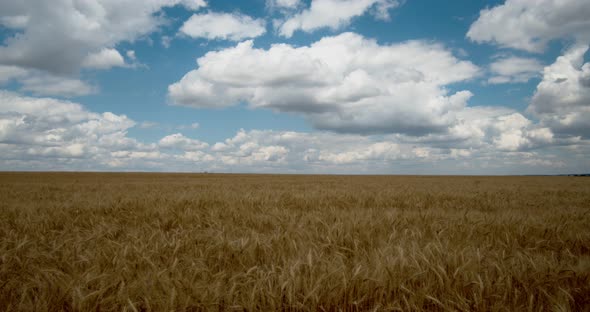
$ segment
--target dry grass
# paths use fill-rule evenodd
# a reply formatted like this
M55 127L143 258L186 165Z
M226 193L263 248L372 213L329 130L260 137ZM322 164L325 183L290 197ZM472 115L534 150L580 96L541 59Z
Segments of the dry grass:
M476 311L575 311L590 310L590 179L567 177L438 177L288 176L151 174L0 173L0 311L89 311L169 311L232 310L373 311L447 310Z

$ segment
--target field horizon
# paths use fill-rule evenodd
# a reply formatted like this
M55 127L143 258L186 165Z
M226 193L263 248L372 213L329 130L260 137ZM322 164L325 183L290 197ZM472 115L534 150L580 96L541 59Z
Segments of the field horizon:
M74 311L278 311L517 311L586 311L590 309L590 186L584 178L565 176L437 176L174 173L0 172L0 311Z
M379 174L373 173L369 174L365 173L310 173L304 172L300 173L296 172L225 172L203 171L196 171L192 172L188 171L95 171L91 170L87 171L81 171L77 170L73 171L51 170L33 170L29 171L17 170L12 171L8 170L0 170L0 174L140 174L169 175L234 175L238 176L242 175L263 176L338 176L369 177L375 176L380 177L388 176L393 177L471 177L475 178L480 177L585 177L590 176L590 173L568 173L546 174L455 174L401 174L389 173Z

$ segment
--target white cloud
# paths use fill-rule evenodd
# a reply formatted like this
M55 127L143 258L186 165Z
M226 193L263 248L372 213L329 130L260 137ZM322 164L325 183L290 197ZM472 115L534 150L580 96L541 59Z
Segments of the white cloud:
M271 9L284 9L291 10L296 9L302 6L303 4L301 0L267 0L266 2L266 6Z
M88 56L116 46L120 42L135 40L153 32L164 22L164 18L158 14L164 7L183 5L191 9L197 9L207 4L202 0L132 0L110 1L99 0L79 1L58 0L52 1L36 0L0 2L0 23L22 29L17 34L6 39L0 49L0 64L38 69L56 74L71 73L77 72Z
M36 95L57 96L71 97L87 95L97 92L97 88L81 80L57 76L42 73L38 73L19 80L22 85L21 90L31 92Z
M212 145L195 138L189 138L179 133L166 136L155 143L142 143L128 136L127 131L137 123L123 115L90 112L78 103L48 98L27 97L12 92L0 91L0 168L4 170L121 170L247 172L419 173L420 168L438 168L433 173L499 173L500 168L506 173L548 172L553 173L569 169L590 168L590 162L586 160L588 142L578 141L561 157L526 149L536 142L552 140L550 130L537 127L521 115L509 109L487 108L466 108L459 118L461 122L448 133L432 137L411 137L400 135L369 136L323 132L302 132L261 130L239 131L233 136ZM464 168L467 163L471 171Z
M130 60L135 61L137 59L136 54L134 50L130 50L126 51L126 53L127 56Z
M170 135L166 136L159 141L159 146L165 148L180 149L188 151L198 150L203 149L208 147L207 143L185 137L184 135L180 133Z
M68 97L88 95L96 92L97 88L87 83L75 78L52 75L48 73L36 70L28 70L15 66L6 66L0 65L0 85L14 80L20 84L20 90L30 92L36 95L44 95Z
M400 148L398 144L390 142L379 142L377 143L372 143L365 148L339 152L320 152L317 158L319 160L335 164L348 164L362 162L386 160L394 160L402 157Z
M98 52L90 54L83 60L82 66L86 68L99 69L109 69L113 67L122 67L126 65L124 59L116 49L104 48Z
M512 56L508 56L496 60L490 64L490 70L493 76L488 79L488 82L493 84L510 83L524 83L535 77L539 76L543 68L543 66L537 59Z
M325 38L309 46L295 47L285 44L274 44L267 50L254 48L251 41L243 42L234 47L209 53L198 59L198 69L189 72L178 82L169 87L169 95L174 103L194 107L220 107L234 105L242 101L248 102L252 107L265 107L280 111L300 113L307 117L316 128L353 133L409 133L418 134L443 131L454 121L453 115L464 108L471 95L470 91L448 92L445 85L470 79L478 75L479 69L470 62L457 59L440 44L421 41L411 41L383 46L354 33L345 33L337 36Z
M542 52L549 41L556 39L570 38L584 42L590 41L590 2L575 0L508 0L503 4L495 7L482 10L478 19L471 26L466 36L475 42L490 42L501 46L533 52Z
M175 5L179 3L190 9L195 10L197 10L203 7L207 7L207 2L204 0L182 0L179 2L175 0L167 0L168 3L165 5L170 6L171 6Z
M497 135L494 137L493 142L499 150L516 151L529 144L528 138L523 134L523 130L530 126L531 122L519 113L515 113L510 115L500 116L494 120L492 127L497 131Z
M180 32L193 38L205 38L210 40L219 39L237 41L247 38L253 38L263 35L266 31L265 21L261 19L254 19L248 16L240 14L220 13L209 12L205 14L195 14L186 21L180 29Z
M223 142L218 142L212 147L211 151L216 154L221 163L227 166L249 166L299 169L308 167L335 166L344 164L351 165L360 165L364 162L378 162L402 158L402 152L394 142L375 142L369 137L354 135L342 135L324 132L314 133L308 133L288 131L254 130L250 131L241 130L233 137L227 139Z
M455 122L446 133L434 134L416 138L404 137L401 141L425 144L442 148L456 148L495 151L519 151L542 148L556 143L551 130L534 123L520 113L508 108L475 106L467 108L457 113Z
M389 19L389 10L400 5L400 1L396 0L316 0L311 2L311 7L289 18L280 25L279 30L280 35L287 37L291 37L295 31L300 30L307 32L311 32L323 28L328 28L336 30L349 24L352 19L362 15L369 11L373 10L374 15L379 19Z
M41 0L29 0L25 1L0 1L0 25L18 30L13 34L9 34L0 45L0 85L15 79L21 86L21 90L38 95L63 96L67 97L86 95L96 92L97 88L75 77L81 68L100 69L107 69L117 66L135 67L142 64L137 63L133 52L126 54L133 64L127 64L121 54L113 47L122 42L137 40L154 31L165 22L165 18L159 12L165 7L181 5L194 10L207 5L204 0L132 0L112 1L98 0L78 1L58 0L49 2Z
M372 8L370 12L377 20L385 21L389 21L390 20L390 16L389 11L401 5L405 0L378 0L374 6Z
M5 158L15 157L25 159L32 157L57 157L90 158L95 153L102 149L116 145L124 145L130 141L124 138L127 129L136 124L125 116L108 113L98 114L87 111L79 104L47 98L36 98L22 96L12 92L0 91L0 144L7 153Z
M0 84L16 79L22 86L20 90L31 92L37 95L66 96L67 97L85 95L96 92L96 88L76 78L79 68L107 69L117 66L137 67L133 51L127 55L132 64L126 64L124 58L114 47L120 42L136 40L154 31L165 22L163 15L157 13L165 7L181 5L194 10L207 5L204 0L133 0L111 1L98 0L80 1L57 0L49 2L40 0L29 0L25 1L0 1L0 25L18 30L13 34L8 35L0 45Z
M538 85L527 111L540 118L541 122L551 128L555 132L568 135L590 137L590 63L584 63L584 55L588 50L588 45L576 45L569 49L552 64L544 68L542 81Z
M235 136L214 144L209 150L199 151L197 158L200 162L207 158L208 168L213 171L280 172L371 172L375 173L408 172L416 173L415 168L436 166L439 173L464 172L461 163L468 162L477 170L483 170L492 173L498 173L495 168L484 168L479 166L506 167L505 162L521 169L527 166L536 166L542 168L552 168L562 166L562 161L543 156L533 151L522 152L514 149L514 141L519 139L508 134L496 143L494 133L474 146L461 147L435 146L430 143L406 142L398 136L368 136L337 134L326 132L317 132L311 133L287 131L255 130L248 131L240 130ZM526 123L516 114L501 117L505 123L499 127L515 130ZM497 149L498 144L505 149ZM184 155L179 158L189 159Z
M0 91L0 167L4 170L156 170L162 170L174 162L174 156L160 151L158 144L145 144L127 136L127 130L137 124L124 115L117 115L109 112L97 113L89 111L79 104L67 101L45 98L29 97L6 91Z

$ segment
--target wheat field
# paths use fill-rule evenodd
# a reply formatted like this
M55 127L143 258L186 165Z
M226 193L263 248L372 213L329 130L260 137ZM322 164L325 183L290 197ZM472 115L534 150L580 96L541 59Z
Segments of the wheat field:
M253 175L111 173L0 173L0 311L421 311L590 311L590 180L582 177L470 177Z

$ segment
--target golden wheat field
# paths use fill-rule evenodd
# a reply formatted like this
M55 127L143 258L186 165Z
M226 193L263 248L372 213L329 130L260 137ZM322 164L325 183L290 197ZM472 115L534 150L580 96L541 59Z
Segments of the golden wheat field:
M0 173L0 311L419 311L577 311L590 310L590 180L582 177L465 177L245 175L107 173Z

